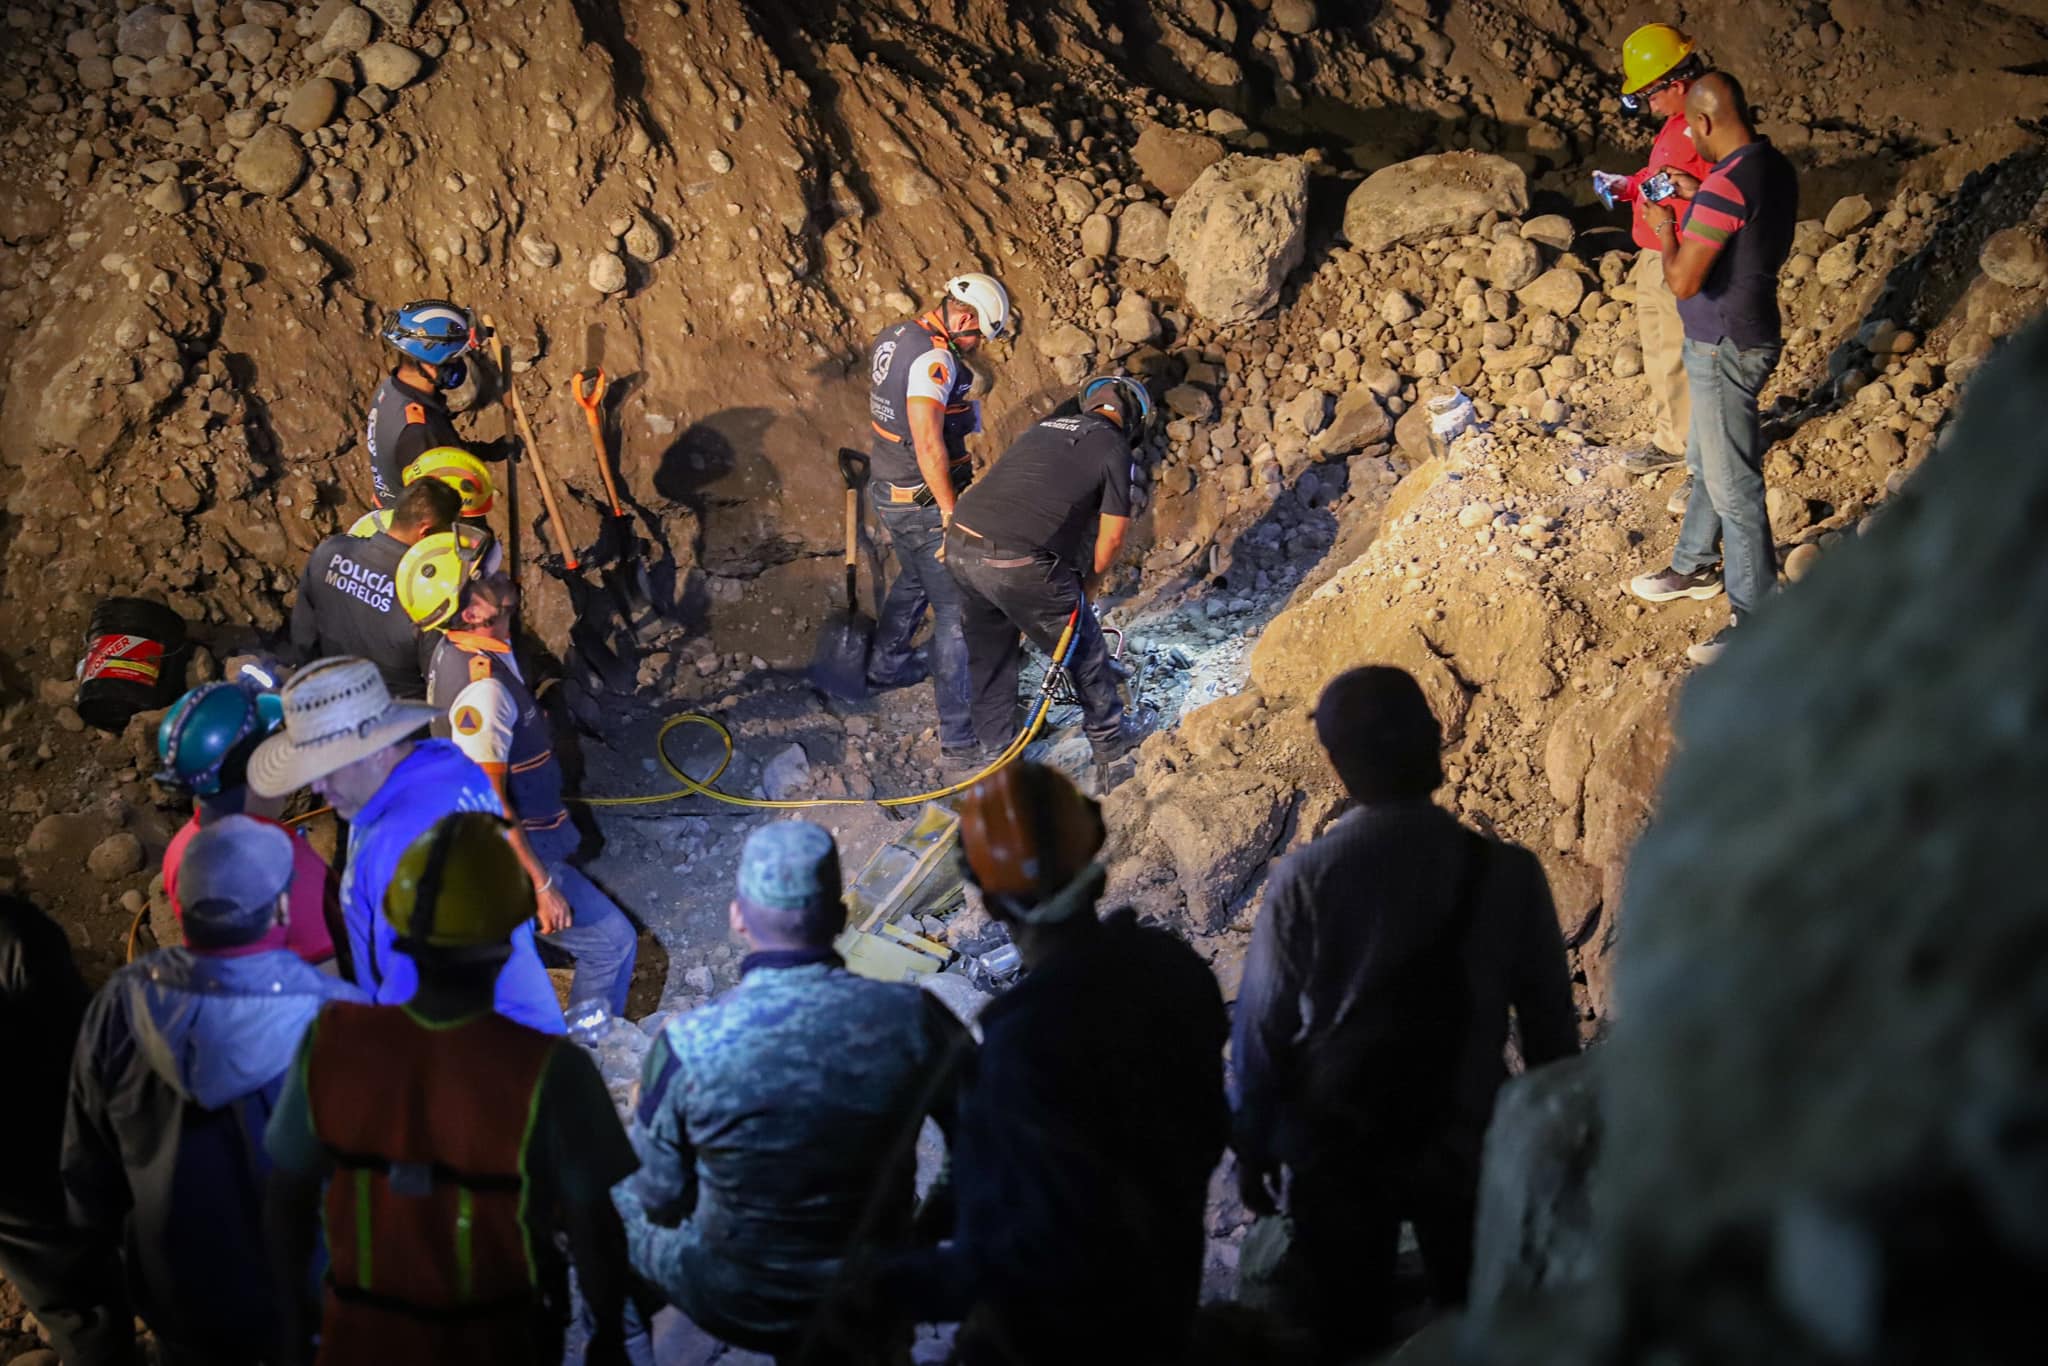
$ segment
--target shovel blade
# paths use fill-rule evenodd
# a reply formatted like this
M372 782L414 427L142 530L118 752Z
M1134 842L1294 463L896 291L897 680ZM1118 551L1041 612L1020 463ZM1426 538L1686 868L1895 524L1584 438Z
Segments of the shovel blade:
M808 675L813 685L830 696L847 701L861 701L867 696L866 669L876 623L864 613L841 611L829 616L821 626L814 656Z

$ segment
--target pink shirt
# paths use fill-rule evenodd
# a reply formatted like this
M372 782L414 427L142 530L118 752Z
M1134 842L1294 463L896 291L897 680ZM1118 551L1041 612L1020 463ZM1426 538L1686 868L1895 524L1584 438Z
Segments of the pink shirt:
M1677 169L1703 182L1712 167L1694 145L1685 117L1681 113L1668 119L1655 138L1646 166L1630 177L1615 192L1615 197L1633 205L1633 239L1639 248L1658 251L1660 245L1654 232L1648 226L1643 215L1642 183L1664 169ZM1682 222L1690 203L1688 198L1674 196L1662 202L1673 212L1674 221Z
M330 901L337 905L335 880L328 866L308 841L277 821L266 821L290 833L294 849L295 869L289 894L287 927L275 928L258 941L238 950L217 951L229 957L282 947L287 948L312 965L334 958L334 949L325 915ZM177 874L185 847L201 828L197 813L175 834L164 852L163 875L166 895L181 924L183 911L177 891Z

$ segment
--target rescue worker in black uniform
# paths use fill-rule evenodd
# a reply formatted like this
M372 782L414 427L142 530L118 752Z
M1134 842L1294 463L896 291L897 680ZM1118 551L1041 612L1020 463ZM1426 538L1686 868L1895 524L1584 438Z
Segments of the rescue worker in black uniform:
M980 753L970 715L967 649L961 627L959 594L940 561L945 527L972 473L964 438L980 430L978 405L968 399L974 376L962 359L983 341L1007 334L1009 299L999 282L984 274L966 274L948 281L946 301L922 317L897 324L878 335L871 352L872 498L897 556L898 572L883 604L867 670L868 685L877 689L912 685L926 676L912 648L928 606L934 619L929 652L943 757L956 761L971 760Z
M1078 611L1068 673L1084 710L1084 727L1098 765L1109 765L1141 741L1144 727L1125 713L1101 628L1087 600L1087 588L1114 563L1142 495L1142 474L1133 451L1148 436L1153 408L1143 384L1125 376L1101 376L1083 386L1079 413L1049 417L1024 432L959 501L946 541L946 565L959 587L972 686L974 730L982 746L991 756L1006 747L1019 729L1018 680L1022 654L1019 632L1051 658L1070 618Z
M505 459L511 438L490 442L465 442L456 433L445 394L466 382L466 363L462 358L477 346L481 334L470 311L445 300L424 300L406 304L389 316L379 335L403 356L398 366L385 377L373 396L365 434L376 506L389 509L405 489L403 471L425 452L444 447L458 447L486 460Z
M323 540L312 552L301 580L289 631L296 664L333 656L357 656L374 662L393 697L418 698L425 696L425 648L419 632L407 614L397 592L401 561L423 537L449 531L461 509L461 496L440 479L421 479L406 487L393 510L390 527L365 537L339 533Z

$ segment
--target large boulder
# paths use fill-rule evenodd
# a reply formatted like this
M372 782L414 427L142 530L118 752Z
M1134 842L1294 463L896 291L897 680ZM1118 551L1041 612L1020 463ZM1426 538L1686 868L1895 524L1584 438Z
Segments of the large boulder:
M1471 1312L1484 1317L1502 1304L1589 1280L1596 1266L1591 1188L1602 1139L1594 1056L1584 1056L1536 1068L1501 1089L1485 1139L1469 1294Z
M1368 384L1360 383L1347 390L1340 399L1329 424L1316 435L1314 449L1318 455L1328 457L1347 455L1371 445L1386 441L1393 435L1394 422L1387 412L1379 395Z
M1470 152L1450 152L1407 160L1376 172L1354 189L1346 205L1343 222L1344 235L1361 250L1378 251L1398 244L1424 241L1473 229L1487 213L1519 217L1529 205L1527 179L1522 169L1504 157Z
M1177 202L1170 224L1169 249L1185 280L1184 298L1196 315L1225 325L1252 321L1276 304L1284 278L1300 263L1304 252L1309 175L1306 161L1298 157L1263 158L1233 154L1211 166Z
M248 191L272 197L281 197L289 193L303 177L308 163L307 153L289 130L278 124L270 124L259 130L236 155L232 163L232 171L238 183Z
M1171 220L1166 211L1154 203L1141 201L1129 205L1115 222L1114 252L1119 257L1150 264L1159 262L1167 257Z
M1132 148L1132 156L1145 180L1167 198L1176 198L1185 193L1206 170L1226 155L1222 141L1208 135L1171 129L1155 123L1146 126Z

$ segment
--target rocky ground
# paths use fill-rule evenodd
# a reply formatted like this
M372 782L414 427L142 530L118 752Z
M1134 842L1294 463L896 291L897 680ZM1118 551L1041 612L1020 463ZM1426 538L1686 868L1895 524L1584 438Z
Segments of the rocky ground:
M1088 372L1119 364L1153 379L1172 416L1154 459L1154 504L1106 610L1157 663L1149 690L1165 722L1109 801L1117 894L1182 928L1233 986L1270 856L1314 835L1339 804L1306 727L1306 705L1330 672L1375 657L1416 670L1447 723L1451 804L1543 855L1578 963L1589 1030L1609 1019L1624 864L1662 775L1685 645L1719 626L1719 605L1642 609L1620 587L1669 548L1671 475L1632 479L1616 462L1646 429L1621 221L1590 200L1588 168L1632 169L1649 136L1612 101L1612 52L1641 13L1618 3L1400 1L1365 13L1299 0L1155 0L1105 15L1090 5L673 2L12 4L0 64L0 526L0 875L59 913L95 976L122 960L177 811L153 784L147 722L101 737L69 705L86 615L104 594L158 596L194 624L193 682L282 624L305 552L363 506L363 409L383 360L373 327L392 303L442 292L475 302L511 338L515 383L594 569L551 565L530 478L501 520L527 589L529 645L564 682L552 694L587 794L666 791L653 740L665 715L704 708L739 737L727 788L855 797L921 790L937 759L923 692L829 705L797 676L838 579L838 445L859 443L865 341L958 269L993 269L1020 303L1019 337L981 356L991 454ZM1770 391L1772 518L1795 582L1930 460L1969 373L2043 299L2048 156L2020 120L2041 110L2048 40L2029 8L1841 0L1688 15L1709 51L1748 80L1768 132L1802 164L1805 218L1782 291L1793 334ZM733 980L722 907L750 814L693 802L594 810L595 871L650 928L636 1012L689 1007ZM592 363L614 376L609 431L661 614L630 614L570 374ZM1477 426L1432 459L1424 405L1457 385L1474 400ZM871 806L825 814L856 861L896 828ZM1226 1282L1243 1216L1219 1202L1215 1267ZM717 759L696 731L670 741L690 772ZM504 421L487 403L469 421L492 437Z

